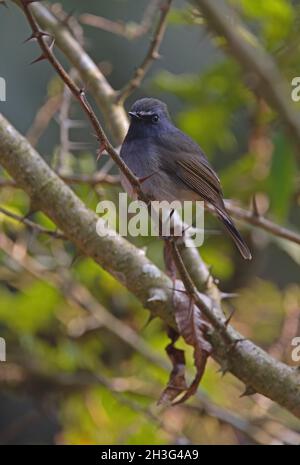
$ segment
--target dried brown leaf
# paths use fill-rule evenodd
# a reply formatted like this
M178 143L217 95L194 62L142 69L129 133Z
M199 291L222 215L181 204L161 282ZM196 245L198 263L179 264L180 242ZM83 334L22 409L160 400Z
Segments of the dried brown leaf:
M190 297L181 292L176 292L175 318L176 320L180 335L184 338L185 342L194 348L194 363L196 370L196 374L194 379L183 397L174 403L177 404L183 402L193 395L196 391L204 373L207 360L212 350L212 348L206 337L206 333L209 327L208 323L203 319L201 311L194 303ZM180 291L184 290L184 286L180 281L176 281L176 290Z
M168 328L168 334L172 342L166 347L166 351L172 363L172 369L169 380L167 386L162 393L158 402L159 405L170 405L178 396L184 392L188 390L185 378L185 360L184 351L176 348L175 343L180 335L176 331L171 328Z

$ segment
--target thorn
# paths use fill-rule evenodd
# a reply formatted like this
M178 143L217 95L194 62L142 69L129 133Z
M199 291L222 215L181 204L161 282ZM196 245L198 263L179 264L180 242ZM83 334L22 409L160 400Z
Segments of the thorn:
M186 295L189 295L187 291L182 289L178 289L175 287L170 288L172 287L170 287L166 287L170 290L176 292L182 293Z
M81 100L85 105L89 107L89 104L87 100L86 95L85 88L80 88L79 91L79 96Z
M250 396L257 393L257 391L250 385L246 386L244 391L240 396L240 398L248 396Z
M37 212L38 212L38 208L34 207L35 206L30 205L28 212L24 215L23 214L23 218L24 220L28 219L32 219L30 217Z
M37 59L34 60L29 64L33 64L43 60L48 60L48 58L44 53L44 51ZM52 49L55 42L55 38L51 36L49 37L52 37L52 41L48 46L48 47L51 52L51 48Z
M254 217L260 217L260 213L259 212L257 203L256 199L256 195L254 193L252 200L252 213Z
M145 330L156 317L155 315L151 314L150 314L145 324L142 326L141 331L141 332Z
M205 287L209 287L210 282L211 284L211 279L213 283L214 282L214 278L212 274L212 267L213 269L212 265L208 265L208 276L205 283Z
M69 266L69 268L70 268L74 265L77 260L83 256L84 255L80 253L76 253L73 258Z
M240 295L237 293L229 293L221 292L220 295L220 299L222 300L234 298L238 297Z
M85 99L86 98L85 93L85 88L80 88L79 91L79 95L81 99Z
M217 373L220 373L223 378L228 371L229 371L229 367L228 362L227 360L223 361L222 362L219 369L217 369Z
M237 345L237 344L245 341L247 339L245 338L238 338L236 339L229 344L228 352L232 351Z
M138 179L139 183L141 184L153 176L153 175L158 173L158 171L156 171L154 172L149 175L139 178Z
M151 57L152 57L153 60L157 60L161 58L162 57L161 54L160 54L157 52L153 52Z
M99 139L97 135L98 134L93 133L95 132L90 132L91 136L94 137L99 143Z
M36 38L36 33L33 32L30 36L23 41L23 45L24 44Z

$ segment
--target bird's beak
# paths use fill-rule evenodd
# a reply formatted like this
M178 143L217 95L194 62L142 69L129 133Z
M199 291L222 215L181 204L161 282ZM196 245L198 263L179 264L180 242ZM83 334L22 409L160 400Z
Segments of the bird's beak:
M137 119L141 119L140 115L136 112L129 111L129 113L128 113L130 117Z

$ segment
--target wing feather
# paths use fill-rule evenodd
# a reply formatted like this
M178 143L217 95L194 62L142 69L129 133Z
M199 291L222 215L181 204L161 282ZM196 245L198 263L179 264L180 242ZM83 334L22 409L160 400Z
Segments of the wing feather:
M160 141L160 151L162 167L166 172L175 176L189 188L198 194L204 200L220 208L224 208L224 204L222 199L223 195L220 180L198 145L191 139L181 131L177 130L170 138L163 137Z

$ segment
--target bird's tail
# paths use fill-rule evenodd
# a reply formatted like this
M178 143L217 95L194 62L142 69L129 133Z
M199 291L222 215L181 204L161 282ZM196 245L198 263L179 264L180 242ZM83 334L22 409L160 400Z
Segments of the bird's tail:
M250 251L248 247L238 231L235 226L232 220L226 211L216 208L217 213L219 218L222 222L233 239L237 247L244 259L248 259L248 260L252 259L252 256Z

